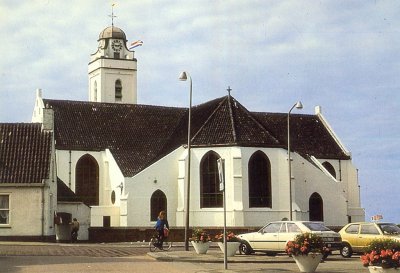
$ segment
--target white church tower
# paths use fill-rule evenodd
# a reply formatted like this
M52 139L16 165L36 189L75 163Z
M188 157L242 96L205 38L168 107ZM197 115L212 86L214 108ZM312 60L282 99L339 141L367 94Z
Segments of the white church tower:
M92 55L88 66L89 86L89 101L96 102L119 103L137 104L137 61L134 57L134 52L129 50L126 45L127 41L125 33L119 28L112 25L104 29L99 35L97 52Z

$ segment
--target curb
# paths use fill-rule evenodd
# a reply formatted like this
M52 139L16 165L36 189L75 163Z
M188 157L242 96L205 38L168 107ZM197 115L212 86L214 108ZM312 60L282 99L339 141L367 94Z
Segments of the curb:
M222 253L218 251L218 252L207 254L202 255L191 252L187 253L188 252L175 251L169 252L165 251L163 252L148 252L147 255L152 258L158 261L169 262L180 262L203 263L224 263L224 258ZM293 259L277 257L271 257L244 255L237 255L233 257L228 257L228 263L237 263L268 264L296 263Z

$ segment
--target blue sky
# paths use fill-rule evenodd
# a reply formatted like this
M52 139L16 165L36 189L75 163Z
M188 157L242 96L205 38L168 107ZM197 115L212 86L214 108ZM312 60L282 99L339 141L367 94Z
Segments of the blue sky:
M259 1L251 0L217 1L142 0L138 1L116 1L114 24L124 30L129 41L144 40L144 45L136 49L135 55L138 60L138 103L173 106L188 106L188 86L177 79L181 71L187 70L193 78L193 103L197 104L225 95L228 85L233 89L231 94L251 111L287 112L296 101L301 100L304 106L300 113L313 114L315 105L321 105L323 114L352 155L353 161L358 169L361 188L362 206L366 208L367 219L376 214L383 214L384 220L400 223L400 211L396 205L400 190L400 127L397 116L400 105L400 29L400 1L363 0L301 1ZM98 35L106 27L110 25L111 1L87 0L31 0L0 0L0 53L0 122L30 122L34 105L35 89L42 88L44 98L78 100L88 100L87 66L90 54L96 52Z

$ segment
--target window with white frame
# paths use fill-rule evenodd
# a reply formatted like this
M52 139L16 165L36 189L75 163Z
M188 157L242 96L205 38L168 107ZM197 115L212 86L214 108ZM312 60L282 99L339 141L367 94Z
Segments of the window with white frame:
M0 225L8 225L9 223L9 209L10 211L9 204L9 195L7 194L0 194Z

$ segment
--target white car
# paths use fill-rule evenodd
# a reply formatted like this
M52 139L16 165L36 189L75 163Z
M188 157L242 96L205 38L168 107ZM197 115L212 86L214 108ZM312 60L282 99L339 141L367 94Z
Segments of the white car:
M328 228L321 222L303 221L278 221L269 223L257 232L254 232L238 235L241 241L241 243L239 247L240 253L248 255L254 252L265 252L268 254L273 255L280 252L284 252L288 241L294 240L295 236L301 233L312 233L321 236L327 247L331 250L340 250L342 243L341 236Z

